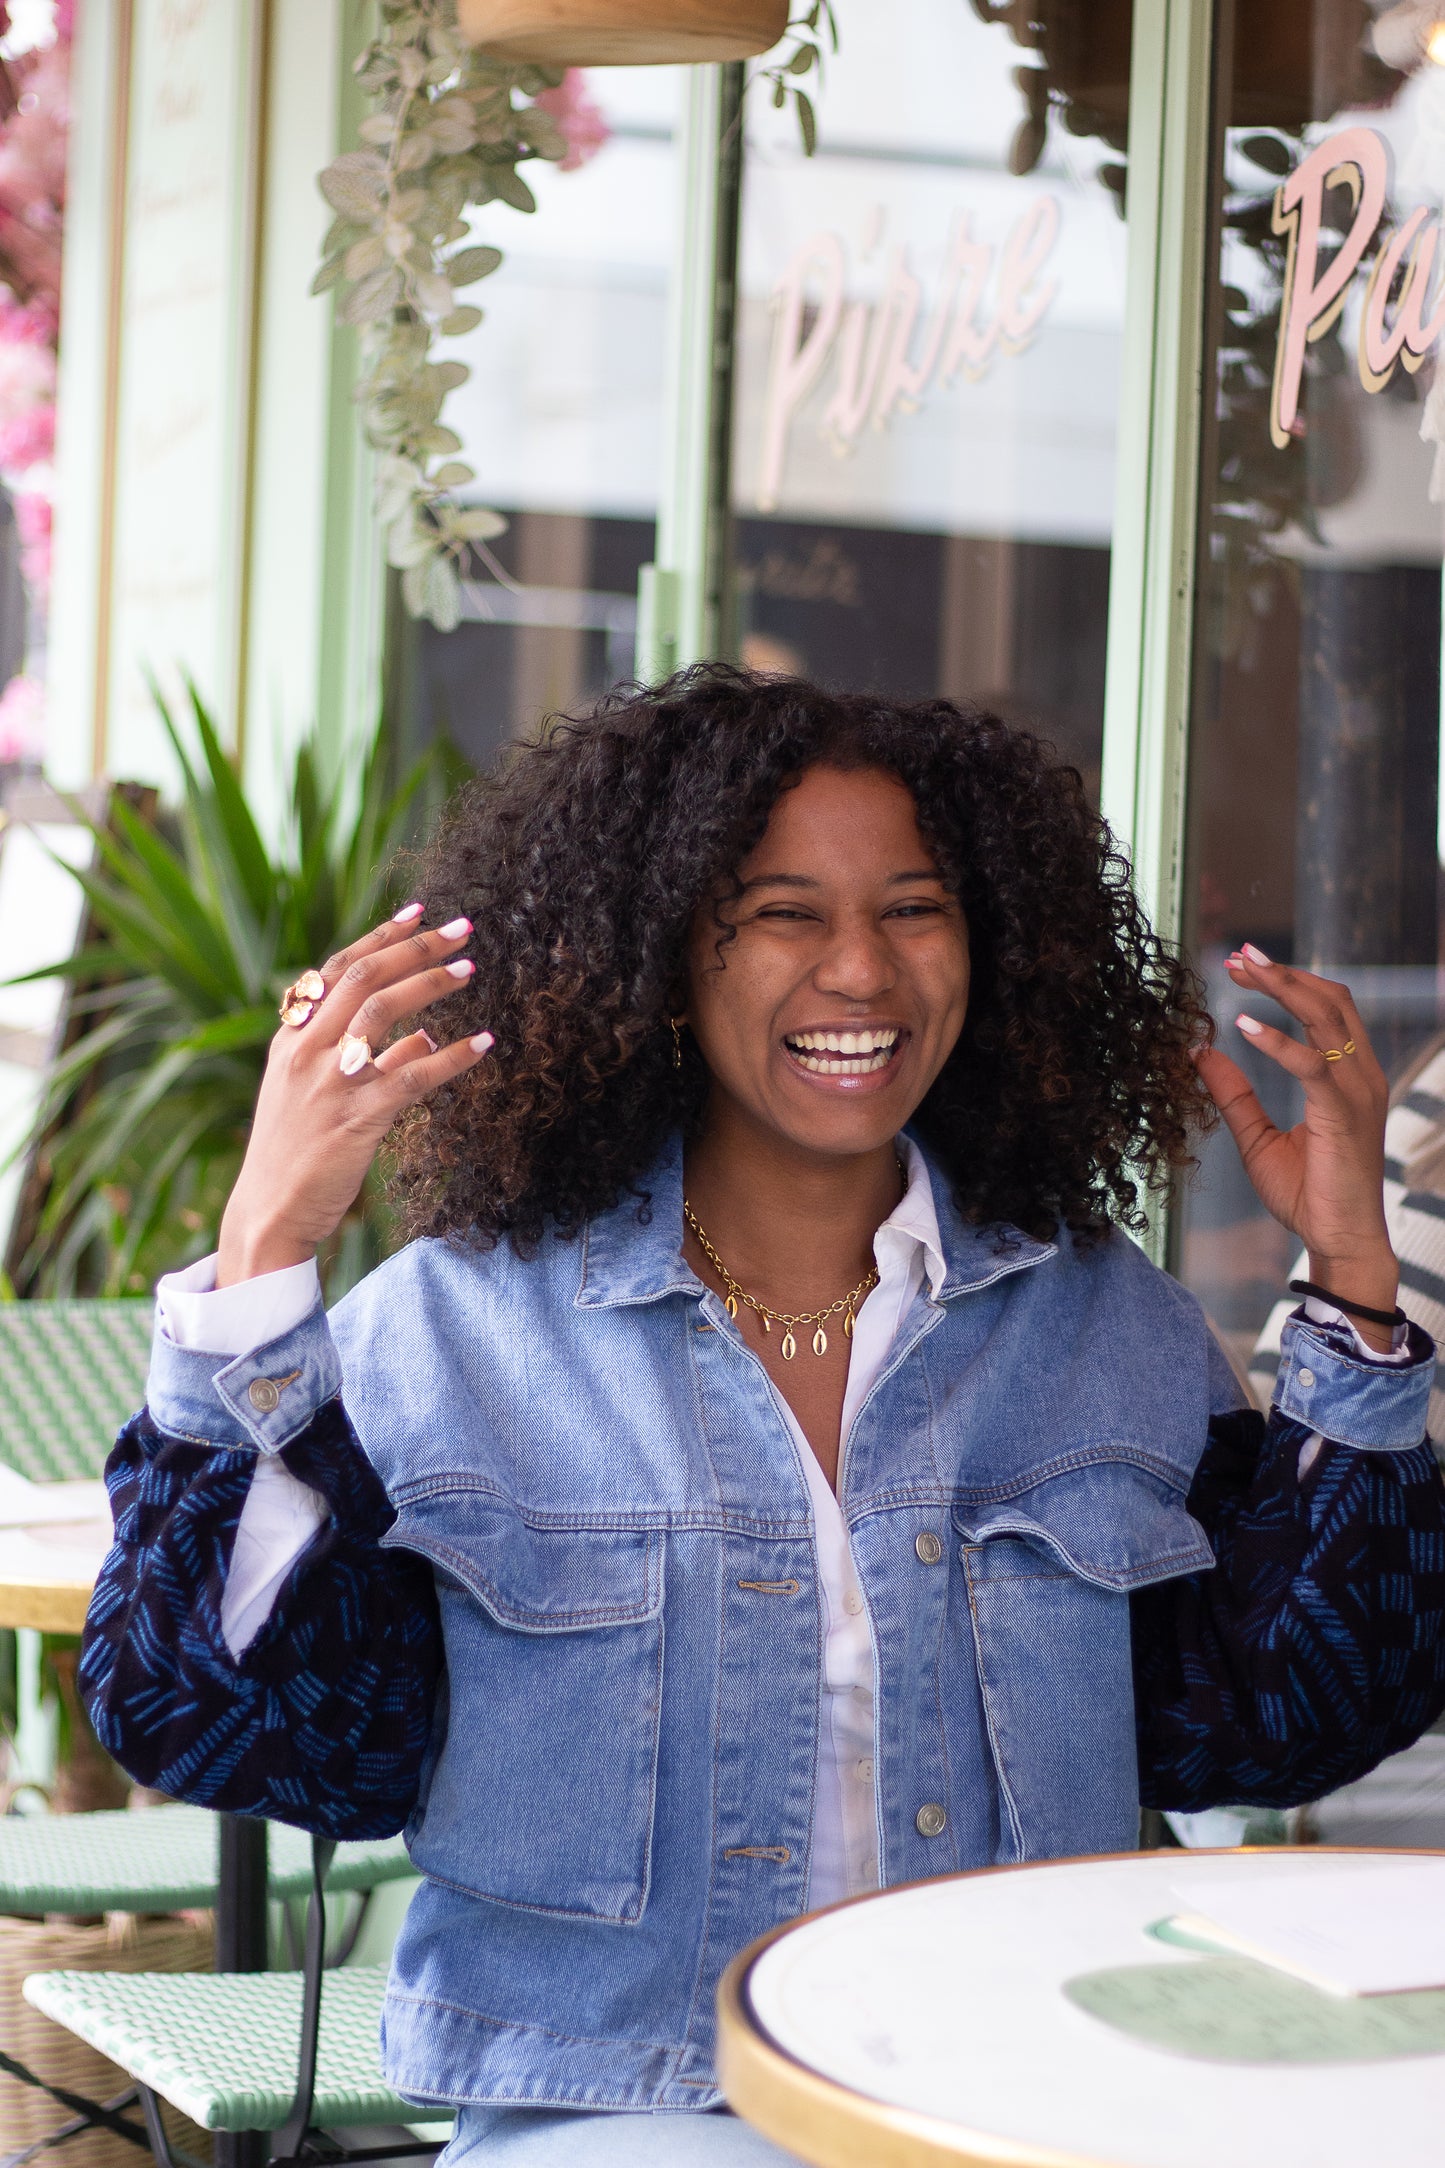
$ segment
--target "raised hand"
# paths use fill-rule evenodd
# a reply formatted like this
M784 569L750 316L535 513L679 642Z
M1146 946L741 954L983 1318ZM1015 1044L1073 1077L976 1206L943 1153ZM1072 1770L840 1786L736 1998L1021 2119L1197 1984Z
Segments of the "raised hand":
M420 929L424 906L414 903L321 966L323 991L299 1028L284 1023L272 1042L244 1162L223 1217L216 1279L218 1287L307 1260L335 1230L358 1193L382 1139L399 1114L481 1060L493 1042L486 1032L441 1048L420 1028L367 1060L396 1024L458 989L476 967L457 953L473 930L464 918L434 932Z
M1235 986L1271 997L1304 1027L1302 1040L1243 1013L1237 1027L1263 1052L1301 1082L1305 1099L1304 1118L1286 1133L1271 1121L1239 1066L1218 1048L1199 1051L1198 1069L1236 1143L1250 1180L1269 1212L1297 1235L1309 1253L1309 1278L1371 1309L1390 1310L1395 1304L1399 1270L1386 1229L1383 1202L1384 1132L1389 1090L1348 988L1309 972L1275 964L1249 943L1226 964ZM1358 1328L1371 1345L1389 1347L1390 1330L1359 1321Z

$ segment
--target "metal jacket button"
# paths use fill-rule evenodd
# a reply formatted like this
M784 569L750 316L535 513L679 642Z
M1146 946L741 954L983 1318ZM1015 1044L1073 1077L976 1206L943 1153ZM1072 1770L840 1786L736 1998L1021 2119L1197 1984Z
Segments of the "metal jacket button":
M1315 1383L1315 1375L1309 1367L1301 1367L1298 1372L1298 1382L1305 1389L1311 1388Z
M929 1529L917 1534L914 1546L918 1559L926 1565L933 1565L939 1562L942 1554L942 1544L937 1534Z
M279 1404L280 1393L277 1386L271 1379L262 1377L253 1380L248 1389L248 1397L252 1406L258 1413L267 1414L275 1411Z
M932 1838L941 1834L946 1827L947 1819L946 1812L940 1804L931 1802L924 1805L919 1809L915 1818L915 1824L919 1833L926 1838Z

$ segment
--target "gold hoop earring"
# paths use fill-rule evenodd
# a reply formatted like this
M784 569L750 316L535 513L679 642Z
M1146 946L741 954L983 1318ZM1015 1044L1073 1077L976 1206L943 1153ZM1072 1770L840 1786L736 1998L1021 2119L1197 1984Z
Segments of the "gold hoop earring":
M680 1018L669 1016L668 1021L671 1029L673 1042L672 1055L672 1064L675 1070L680 1070L682 1066L682 1049L680 1025Z

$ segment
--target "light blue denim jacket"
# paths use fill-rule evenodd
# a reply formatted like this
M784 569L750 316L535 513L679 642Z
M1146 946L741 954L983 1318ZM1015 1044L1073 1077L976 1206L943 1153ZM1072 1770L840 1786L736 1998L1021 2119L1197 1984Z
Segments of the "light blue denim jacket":
M675 1145L649 1179L650 1212L630 1201L530 1260L422 1242L402 1252L325 1317L234 1361L158 1344L148 1405L170 1435L274 1452L337 1391L398 1512L386 1541L434 1564L446 1653L443 1699L407 1840L424 1880L400 1936L385 2010L385 2061L392 2083L414 2098L691 2110L714 2104L714 1988L742 1945L805 1906L820 1709L821 1610L808 1492L796 1449L762 1366L681 1256L681 1155ZM1138 1790L1130 1650L1130 1590L1212 1566L1211 1547L1184 1503L1210 1420L1242 1397L1193 1300L1119 1235L1089 1249L981 1233L961 1219L931 1167L947 1270L937 1298L920 1291L844 1445L838 1486L876 1647L876 1794L881 1878L889 1884L982 1864L1131 1847L1137 1839ZM1430 1366L1376 1371L1297 1323L1287 1329L1279 1392L1285 1415L1354 1446L1401 1449L1422 1438ZM274 1409L252 1404L251 1384L283 1380Z

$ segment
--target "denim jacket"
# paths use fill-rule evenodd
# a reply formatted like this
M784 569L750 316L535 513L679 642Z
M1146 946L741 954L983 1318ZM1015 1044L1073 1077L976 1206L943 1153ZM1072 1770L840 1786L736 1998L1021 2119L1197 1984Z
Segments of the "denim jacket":
M529 1259L421 1242L384 1265L338 1307L249 1355L219 1359L157 1340L146 1415L124 1432L110 1469L118 1536L93 1606L81 1677L101 1738L127 1766L169 1790L348 1834L401 1821L422 1882L396 1948L383 2028L390 2081L415 2099L682 2110L714 2105L713 1996L720 1970L743 1944L805 1906L820 1700L821 1611L804 1471L761 1364L681 1256L681 1161L674 1145L636 1197ZM948 1269L937 1295L920 1292L843 1446L838 1485L876 1650L876 1807L884 1884L985 1864L1132 1847L1142 1792L1167 1804L1314 1795L1422 1731L1445 1703L1445 1495L1422 1433L1434 1352L1422 1334L1398 1371L1361 1363L1328 1329L1288 1327L1271 1429L1248 1411L1194 1301L1120 1235L1086 1248L970 1226L930 1169ZM233 1660L219 1634L218 1596L254 1454L281 1451L333 1510L252 1649ZM1297 1448L1311 1431L1335 1440L1301 1489Z

